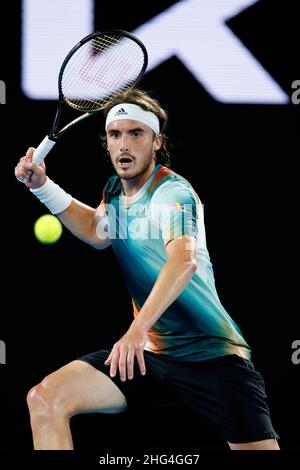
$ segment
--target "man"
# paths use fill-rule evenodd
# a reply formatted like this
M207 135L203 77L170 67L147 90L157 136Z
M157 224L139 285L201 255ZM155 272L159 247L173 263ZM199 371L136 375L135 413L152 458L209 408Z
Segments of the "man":
M237 326L220 303L215 287L212 267L206 246L202 205L196 193L186 180L161 163L168 165L164 131L167 123L167 115L158 102L141 90L134 90L114 98L107 108L105 145L117 175L111 177L104 188L102 202L96 210L74 199L46 176L44 164L36 165L32 163L33 148L29 149L15 169L16 178L31 178L26 185L64 224L75 236L101 250L111 245L122 266L133 304L134 318L128 330L110 351L97 351L75 360L51 374L29 392L28 401L35 449L73 449L69 423L70 417L80 412L97 411L119 412L131 406L147 406L145 390L151 388L151 400L165 402L176 399L190 407L212 423L227 441L231 449L278 449L277 437L270 420L263 380L250 361L250 349Z

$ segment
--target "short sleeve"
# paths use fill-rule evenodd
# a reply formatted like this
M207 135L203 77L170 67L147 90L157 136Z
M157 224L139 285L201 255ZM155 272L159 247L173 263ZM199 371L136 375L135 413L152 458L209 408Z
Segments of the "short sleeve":
M156 219L158 222L161 235L165 242L186 235L197 237L197 196L192 187L187 184L179 182L172 182L161 187L155 199L155 207Z

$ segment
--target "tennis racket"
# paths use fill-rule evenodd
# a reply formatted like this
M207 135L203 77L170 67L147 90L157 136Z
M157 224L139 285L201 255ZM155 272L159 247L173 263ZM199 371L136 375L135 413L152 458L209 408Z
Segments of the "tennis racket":
M113 30L95 32L85 37L68 53L61 66L58 79L58 105L52 129L36 149L33 155L32 161L37 164L44 159L59 139L71 128L94 113L104 108L107 103L115 94L127 91L136 86L143 76L148 65L148 57L146 49L142 42L132 34L125 31ZM62 113L65 105L84 113L61 128ZM19 178L21 182L25 183L30 180L26 178Z

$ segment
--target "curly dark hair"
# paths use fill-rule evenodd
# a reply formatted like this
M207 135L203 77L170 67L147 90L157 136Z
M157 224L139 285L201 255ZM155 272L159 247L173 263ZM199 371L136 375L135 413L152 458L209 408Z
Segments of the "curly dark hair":
M133 89L124 93L120 93L114 96L106 105L103 111L106 117L110 110L115 106L122 103L127 103L136 104L146 111L150 111L154 113L159 120L160 126L160 134L162 137L162 144L160 149L156 151L155 162L163 165L169 168L171 163L170 159L169 140L165 133L167 127L168 117L166 110L163 109L158 101L149 94L151 93L138 89ZM102 145L107 152L107 141L106 136L102 136L101 139ZM155 133L153 131L153 138L155 137Z

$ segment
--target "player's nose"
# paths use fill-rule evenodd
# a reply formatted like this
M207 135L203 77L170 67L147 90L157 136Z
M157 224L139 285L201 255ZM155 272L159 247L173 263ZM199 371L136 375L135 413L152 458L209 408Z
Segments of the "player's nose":
M120 145L121 143L120 149L120 153L129 152L129 147L127 137L126 135L123 135L121 139Z

